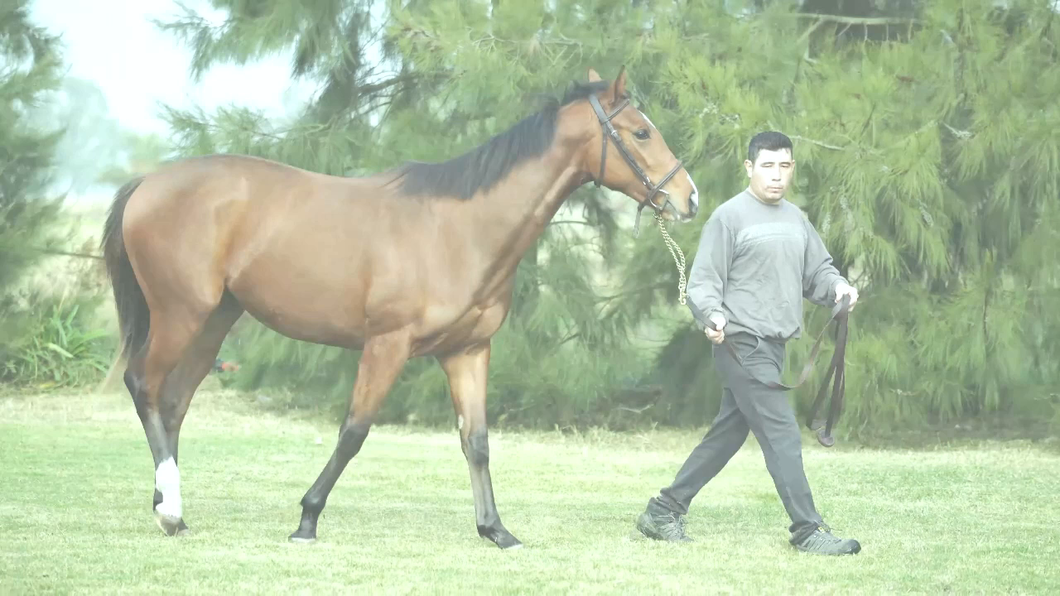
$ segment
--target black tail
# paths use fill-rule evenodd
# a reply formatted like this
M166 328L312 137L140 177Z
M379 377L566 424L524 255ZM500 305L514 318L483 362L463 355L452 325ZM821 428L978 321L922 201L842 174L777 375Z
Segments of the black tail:
M143 292L135 276L125 247L122 230L124 210L130 197L142 182L143 177L137 177L120 188L116 194L105 224L101 245L108 274L112 283L121 334L121 356L126 358L142 349L147 340L149 330L150 314Z

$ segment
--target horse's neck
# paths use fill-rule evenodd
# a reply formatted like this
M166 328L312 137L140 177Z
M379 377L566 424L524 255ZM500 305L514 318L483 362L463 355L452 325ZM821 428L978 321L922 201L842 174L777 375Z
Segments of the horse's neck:
M481 281L488 288L507 280L513 275L518 264L524 254L542 234L545 228L573 190L586 181L581 164L576 161L579 150L579 140L570 138L561 138L559 134L553 146L538 159L530 160L514 169L510 175L483 195L475 198L467 204L467 223L471 223L470 237L471 247L478 257L474 260L481 268Z

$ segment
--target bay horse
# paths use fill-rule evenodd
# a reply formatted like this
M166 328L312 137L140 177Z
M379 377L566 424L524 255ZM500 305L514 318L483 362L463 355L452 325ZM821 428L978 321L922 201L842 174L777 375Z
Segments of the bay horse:
M361 351L353 392L331 457L301 500L301 522L288 539L299 543L316 540L318 518L335 483L362 445L384 399L408 358L433 355L447 375L462 449L469 468L478 534L504 549L523 545L500 522L490 476L485 402L491 339L508 315L517 265L567 198L578 187L590 181L622 193L669 221L688 222L698 211L698 195L694 182L646 115L629 105L624 66L614 81L606 81L590 68L588 81L574 82L564 96L465 154L441 163L408 162L388 171L363 177L329 176L250 156L214 155L173 161L125 184L114 196L101 243L116 303L121 336L120 360L127 359L124 380L144 429L155 467L154 515L160 528L169 536L185 534L178 467L178 434L195 390L210 370L229 329L244 312L281 334L294 339ZM607 160L607 146L615 145L622 159Z

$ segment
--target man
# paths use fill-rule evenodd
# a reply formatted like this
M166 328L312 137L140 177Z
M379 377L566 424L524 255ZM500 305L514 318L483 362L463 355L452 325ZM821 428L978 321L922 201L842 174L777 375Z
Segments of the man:
M670 486L651 499L635 525L649 538L672 541L690 541L683 528L691 499L717 474L744 443L750 430L762 448L766 465L790 519L791 544L799 550L820 554L854 554L861 550L857 541L835 538L817 512L803 467L799 426L785 390L772 388L761 381L780 382L787 340L801 336L803 297L820 306L832 306L847 295L852 310L859 294L837 271L820 237L801 210L783 198L794 171L792 140L779 132L762 132L751 139L745 164L749 187L717 208L705 224L689 278L687 303L696 321L713 344L714 364L724 384L720 411L700 444L693 450ZM743 362L737 362L721 342L729 342ZM717 332L705 324L713 320Z

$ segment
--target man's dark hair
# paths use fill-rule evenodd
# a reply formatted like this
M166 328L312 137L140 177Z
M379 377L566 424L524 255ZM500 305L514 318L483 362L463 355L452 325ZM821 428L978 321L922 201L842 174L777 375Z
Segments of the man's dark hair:
M754 163L759 153L764 150L778 151L784 149L788 149L793 154L793 145L791 139L782 133L774 131L765 131L757 134L751 139L748 149L748 160Z

